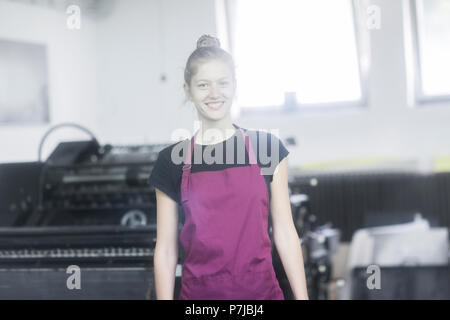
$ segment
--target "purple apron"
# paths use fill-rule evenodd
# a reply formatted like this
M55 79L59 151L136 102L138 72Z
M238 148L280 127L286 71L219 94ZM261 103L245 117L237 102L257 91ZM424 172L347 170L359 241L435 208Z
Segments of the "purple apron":
M245 148L249 156L250 166L239 166L217 171L208 171L191 173L191 157L194 147L194 135L191 140L183 167L181 187L181 200L185 215L185 223L180 234L180 241L185 251L185 258L182 271L181 289L179 299L202 300L218 299L223 300L285 300L276 277L272 263L271 242L268 233L269 198L266 183L258 165L249 138L242 129L233 124L242 134L245 140Z

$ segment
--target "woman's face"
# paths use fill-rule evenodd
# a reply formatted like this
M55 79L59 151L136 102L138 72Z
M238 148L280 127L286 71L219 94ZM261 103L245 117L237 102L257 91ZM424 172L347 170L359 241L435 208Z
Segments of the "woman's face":
M185 90L189 100L193 102L196 107L200 117L210 120L219 120L226 116L230 110L234 97L236 86L231 69L225 62L216 59L201 63L197 67L197 73L191 78L191 82L189 88L185 83Z

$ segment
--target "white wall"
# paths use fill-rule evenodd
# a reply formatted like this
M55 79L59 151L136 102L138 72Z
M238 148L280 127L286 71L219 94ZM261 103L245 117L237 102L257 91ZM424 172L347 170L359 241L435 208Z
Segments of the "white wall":
M82 20L82 26L80 30L68 30L65 13L37 6L0 0L0 38L16 41L39 43L47 46L50 116L51 124L70 121L95 129L97 121L97 84L94 58L94 45L95 27L89 19ZM37 161L38 146L41 137L50 126L42 125L27 126L9 125L0 125L0 162ZM72 129L63 129L48 139L48 143L44 148L44 156L52 150L61 137L74 138L79 137L83 139L87 136Z
M215 9L213 0L118 0L112 14L96 21L87 21L80 32L68 31L65 27L65 16L34 7L0 2L0 37L48 43L49 48L51 103L52 123L69 119L86 125L97 134L101 143L130 144L170 142L171 133L178 128L192 129L196 114L190 104L182 105L184 95L182 87L184 66L189 55L195 47L195 42L202 33L216 34ZM369 106L364 109L321 113L242 116L234 121L244 127L274 129L279 129L281 138L296 136L299 145L295 148L290 147L289 166L294 167L308 163L374 156L397 156L403 158L427 158L441 154L450 154L450 103L417 108L407 104L403 34L402 0L373 0L372 4L379 5L382 11L381 29L370 31L372 65L369 86ZM0 162L34 160L38 142L45 128L41 127L0 127ZM159 80L162 74L166 75L166 82ZM32 20L34 13L43 18ZM5 139L8 135L16 140Z

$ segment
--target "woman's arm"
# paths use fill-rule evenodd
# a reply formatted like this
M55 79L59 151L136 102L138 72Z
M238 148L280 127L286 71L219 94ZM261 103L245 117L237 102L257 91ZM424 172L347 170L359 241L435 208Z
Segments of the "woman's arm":
M158 300L173 300L175 281L175 274L178 257L178 210L177 203L160 190L155 188L156 192L157 208L157 240L154 253L154 268L156 295Z
M271 209L273 236L275 245L280 257L295 298L297 300L308 300L307 288L302 251L299 238L294 224L290 204L288 184L288 169L285 157L278 165L275 171L271 185Z

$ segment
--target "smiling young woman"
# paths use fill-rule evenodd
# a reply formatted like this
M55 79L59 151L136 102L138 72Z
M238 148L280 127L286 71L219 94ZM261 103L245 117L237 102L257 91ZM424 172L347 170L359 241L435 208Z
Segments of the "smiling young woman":
M222 134L216 134L216 139L221 140L222 137L228 138L226 132L234 132L235 130L232 123L230 111L236 91L236 81L234 69L234 63L230 54L220 48L220 40L204 34L197 42L197 49L192 53L187 62L184 75L184 88L187 98L193 103L197 110L198 117L200 121L200 129L195 142L201 143L209 135L210 129L219 130ZM217 141L209 141L208 144L210 144Z
M181 290L178 298L206 300L215 299L258 300L285 299L273 269L271 250L272 246L269 231L269 212L271 212L274 240L293 292L296 299L308 299L300 242L293 222L289 199L286 157L289 152L275 135L263 131L243 129L232 122L230 112L236 89L234 63L231 55L221 48L219 40L209 35L203 35L197 42L197 48L191 55L186 64L184 89L187 97L195 106L201 127L190 139L179 142L185 144L183 155L184 163L175 164L170 154L178 143L161 150L150 177L150 183L155 187L157 202L157 240L154 257L155 282L157 299L173 299L176 266L178 258L178 205L182 206L185 217L185 221L179 237L185 253L182 271ZM224 149L223 156L227 161L209 164L193 162L193 156L211 146ZM259 149L264 143L270 159L270 164L261 161ZM245 151L244 162L238 161L237 149ZM262 167L277 168L269 174L262 174ZM226 156L233 152L234 163ZM234 150L226 149L231 145Z

